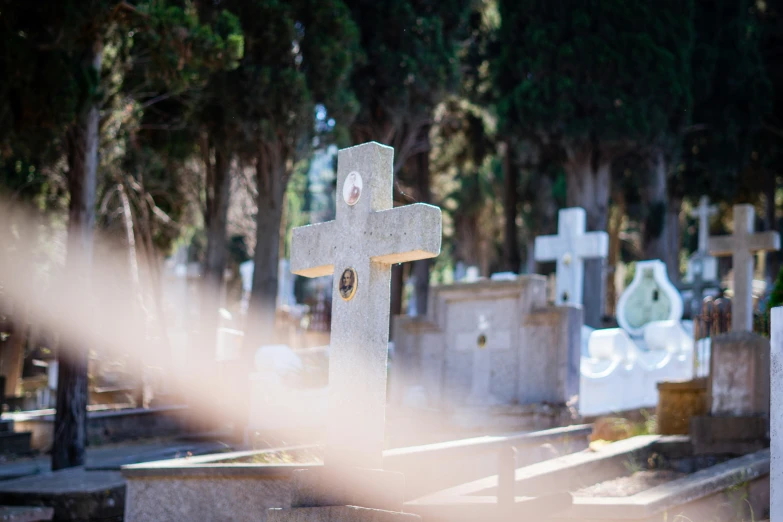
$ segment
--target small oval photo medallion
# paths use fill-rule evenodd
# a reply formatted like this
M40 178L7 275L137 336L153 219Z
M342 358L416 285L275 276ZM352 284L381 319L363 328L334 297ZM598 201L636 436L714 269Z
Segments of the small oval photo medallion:
M342 272L339 283L339 294L343 300L348 301L352 299L356 292L358 284L358 274L354 269L349 267Z
M347 205L352 206L356 204L360 198L363 186L362 176L357 171L353 171L348 174L345 180L343 188L343 198Z

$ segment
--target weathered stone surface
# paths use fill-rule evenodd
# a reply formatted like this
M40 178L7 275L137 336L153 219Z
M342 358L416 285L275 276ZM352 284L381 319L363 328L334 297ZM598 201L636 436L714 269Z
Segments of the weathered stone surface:
M294 483L294 494L291 507L344 506L348 505L393 511L401 511L404 500L404 474L380 470L370 470L332 466L320 469L298 470L293 473Z
M290 507L293 495L293 481L284 475L278 478L266 477L255 471L255 476L234 476L221 473L213 468L212 472L193 477L173 475L146 479L128 479L127 498L124 522L180 522L184 521L221 522L228 520L236 522L265 522L269 507Z
M555 304L584 304L582 299L584 280L584 260L588 259L603 258L607 257L609 240L607 232L601 231L586 233L586 213L583 208L575 207L560 210L558 214L558 234L554 236L540 236L535 238L535 260L540 261L556 261L556 289Z
M338 154L338 194L335 221L293 229L291 263L293 273L311 278L335 272L332 311L329 376L329 418L325 462L368 469L381 468L384 439L391 264L438 256L441 245L441 213L437 207L420 203L392 209L393 169L393 148L373 142L341 150ZM350 268L353 272L344 284L342 274Z
M768 429L768 421L765 417L711 416L699 416L691 419L690 430L695 454L729 454L740 455L762 450L770 444L767 437Z
M690 419L695 416L701 416L707 413L708 402L707 397L708 381L705 377L688 381L674 382L664 382L658 383L657 387L659 394L659 399L657 409L657 432L662 435L669 435L688 434L690 430Z
M732 236L709 237L709 248L710 254L720 257L731 256L733 271L732 328L733 332L751 332L753 325L753 308L752 287L754 268L754 253L761 251L776 251L780 249L780 237L777 232L771 231L754 234L755 228L755 208L751 205L734 205L733 210L734 230Z
M770 386L770 343L768 339L749 332L735 331L712 338L712 352L710 364L710 388L709 395L711 415L748 416L769 414Z
M413 514L370 509L353 506L332 506L328 507L301 508L289 509L270 509L267 521L272 522L413 522L422 520L419 516Z
M471 415L477 410L498 420L534 416L533 405L545 403L553 408L563 408L570 402L573 406L579 393L582 310L575 306L550 307L546 300L546 280L541 276L521 276L513 281L489 281L436 286L431 289L427 318L396 317L394 323L395 356L391 380L391 403L400 409L408 407L410 394L417 389L424 404L418 405L443 413L445 418L462 426L468 408ZM503 426L504 430L537 429L551 427L556 424ZM489 429L489 417L477 421L484 429ZM477 342L480 335L486 336L483 349ZM560 417L555 413L552 422L560 422Z
M770 438L771 448L771 468L770 472L771 488L771 518L777 522L783 519L783 307L776 307L771 310L771 410L770 414L771 428Z

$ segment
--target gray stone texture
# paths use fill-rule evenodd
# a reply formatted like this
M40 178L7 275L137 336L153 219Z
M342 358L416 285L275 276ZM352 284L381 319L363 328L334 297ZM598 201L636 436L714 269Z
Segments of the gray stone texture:
M427 400L427 407L442 412L450 412L464 408L474 390L473 381L478 345L466 346L464 339L475 338L480 315L488 319L487 344L481 355L488 358L489 390L486 404L470 403L475 407L519 406L546 403L562 406L578 397L582 309L574 306L556 307L548 306L546 299L546 279L542 276L521 276L515 281L488 281L437 286L430 289L430 301L427 317L396 316L394 323L395 357L393 362L390 389L392 405L402 406L411 387L422 387ZM496 346L491 344L500 336Z
M770 414L771 426L770 430L771 460L770 480L771 484L771 508L770 519L775 522L783 522L783 307L776 307L771 310L771 410Z
M736 331L712 338L712 348L709 392L710 412L712 416L768 416L770 395L770 343L768 339L749 332Z
M412 514L363 508L354 506L332 506L328 507L286 509L273 509L269 511L268 522L413 522L422 520L419 516Z
M82 468L72 468L0 483L0 505L23 506L36 506L53 508L55 521L70 520L85 522L104 520L121 520L126 493L125 482L118 471L86 471Z
M131 479L127 480L127 500L125 508L125 522L177 522L188 521L211 522L265 522L268 508L290 506L293 496L293 481L283 476L278 479L263 476L255 477L233 477L216 473L209 477L189 477L177 476Z
M734 298L732 300L732 331L737 332L743 331L748 332L752 331L753 321L753 309L752 286L754 270L754 253L761 251L780 250L780 237L778 233L771 231L754 234L755 228L755 208L751 205L734 205L733 210L734 230L732 236L709 237L709 252L715 256L732 256Z
M441 245L441 213L437 207L420 203L392 209L393 169L393 148L373 142L341 150L338 154L336 221L296 228L292 236L291 271L296 274L314 278L336 272L333 291L329 375L329 418L325 462L368 469L381 468L384 437L391 264L438 256ZM362 180L361 196L350 206L342 197L344 181L352 173L358 173ZM339 291L341 275L346 268L353 268L358 276L355 295L348 301L341 299Z
M404 500L404 474L381 470L370 470L330 466L320 469L298 470L293 473L294 485L294 494L291 506L295 508L303 507L342 506L350 505L389 511L401 511Z

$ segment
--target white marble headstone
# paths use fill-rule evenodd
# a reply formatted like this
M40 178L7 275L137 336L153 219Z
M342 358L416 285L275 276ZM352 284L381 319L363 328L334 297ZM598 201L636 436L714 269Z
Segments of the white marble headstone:
M560 210L558 216L558 234L554 236L540 236L535 239L535 260L540 261L556 261L556 289L555 304L559 305L568 304L582 304L584 268L584 260L594 258L606 258L608 251L608 234L602 231L594 232L586 232L586 213L584 209L576 207Z
M476 328L472 331L456 333L456 350L466 352L472 352L473 356L471 392L467 400L469 406L498 404L502 402L491 394L492 370L492 351L507 351L511 349L511 331L499 328L495 329L491 328L489 315L485 313L478 316Z
M683 310L683 299L668 278L666 266L661 260L649 260L636 263L636 271L632 282L621 295L617 307L617 319L619 326L635 337L641 336L645 325L654 321L674 320L678 321L682 318Z

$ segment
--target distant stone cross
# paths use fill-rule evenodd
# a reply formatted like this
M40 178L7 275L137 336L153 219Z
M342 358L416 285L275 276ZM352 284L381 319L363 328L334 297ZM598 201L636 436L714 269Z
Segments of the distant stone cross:
M584 209L576 207L560 210L558 216L558 234L554 236L540 236L535 239L535 260L540 261L556 261L556 304L582 304L582 297L584 266L585 259L606 257L608 253L608 234L604 232L592 232L586 233L586 214Z
M709 237L709 254L720 257L732 256L734 297L731 305L732 331L752 331L753 319L752 286L754 270L754 253L759 251L774 250L780 250L780 235L776 232L754 233L755 225L755 208L750 205L735 205L733 209L734 232L731 236Z
M393 148L372 142L338 151L338 166L336 220L293 229L291 265L293 273L308 277L318 277L334 273L329 371L329 412L326 442L325 464L372 469L381 469L384 441L391 268L392 264L434 257L439 254L441 246L441 213L439 208L422 203L392 209L393 172Z
M698 219L698 248L697 252L705 256L708 255L709 223L710 217L717 213L717 207L709 205L709 198L706 196L701 196L699 204L690 214Z
M704 255L698 254L694 260L693 267L692 281L689 283L682 282L678 284L679 291L691 291L691 299L689 305L691 316L701 313L701 306L705 290L719 287L719 281L706 280L704 276Z

